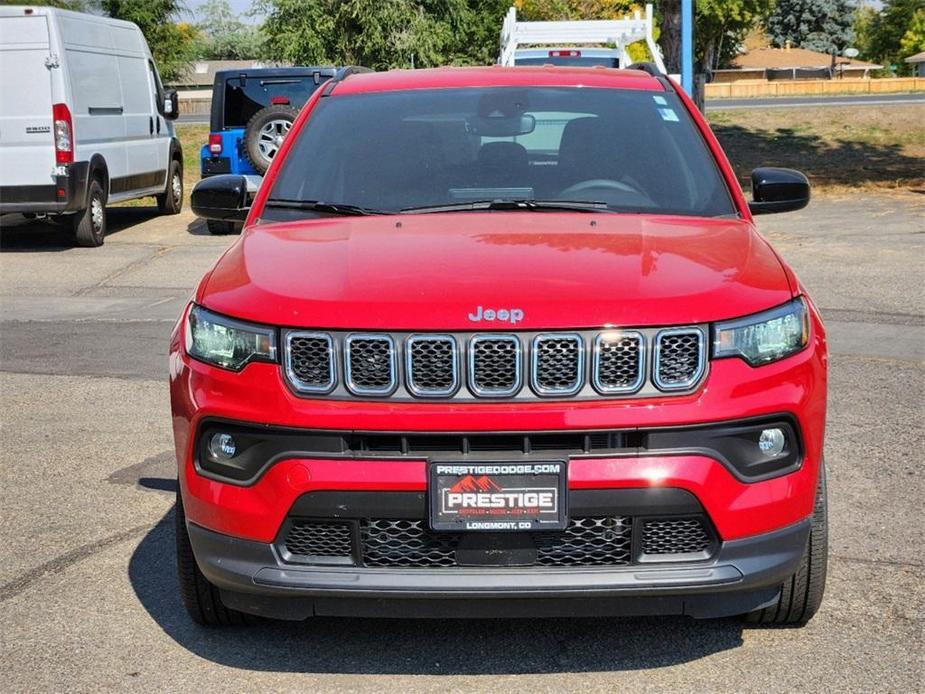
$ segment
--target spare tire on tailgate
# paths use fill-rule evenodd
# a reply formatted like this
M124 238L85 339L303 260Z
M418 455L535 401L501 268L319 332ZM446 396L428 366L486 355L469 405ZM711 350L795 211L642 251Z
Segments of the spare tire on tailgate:
M265 173L290 129L299 112L296 108L286 105L272 105L258 111L247 123L244 142L246 156L252 165L261 175Z

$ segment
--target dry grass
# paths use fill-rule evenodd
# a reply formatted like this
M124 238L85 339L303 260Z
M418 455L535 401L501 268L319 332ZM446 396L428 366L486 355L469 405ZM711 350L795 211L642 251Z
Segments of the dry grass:
M744 185L748 184L750 171L757 166L781 166L799 169L808 175L817 191L833 193L856 191L924 190L925 183L925 109L918 105L894 105L885 107L874 106L756 109L707 112L710 122Z

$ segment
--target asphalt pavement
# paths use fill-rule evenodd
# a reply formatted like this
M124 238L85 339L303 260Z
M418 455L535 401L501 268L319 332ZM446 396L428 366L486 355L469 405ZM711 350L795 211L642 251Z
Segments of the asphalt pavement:
M175 576L173 518L175 469L166 378L167 339L174 322L201 275L234 238L210 236L189 214L159 218L151 208L111 210L112 232L101 249L72 249L56 227L13 217L0 218L0 456L0 691L399 691L406 692L492 690L567 691L925 691L925 530L921 505L925 434L925 204L920 194L818 198L803 212L759 218L761 228L795 268L821 308L828 328L831 354L827 460L830 492L831 560L827 594L820 613L805 629L746 629L736 620L608 619L384 621L320 619L302 624L266 623L250 629L205 630L192 624L180 606Z

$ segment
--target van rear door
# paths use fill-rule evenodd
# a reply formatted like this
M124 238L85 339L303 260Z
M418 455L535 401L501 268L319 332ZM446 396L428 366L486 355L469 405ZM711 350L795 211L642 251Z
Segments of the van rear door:
M53 135L52 97L50 69L45 65L50 56L47 16L39 14L25 16L0 16L0 186L49 186L54 184L53 171L56 164Z

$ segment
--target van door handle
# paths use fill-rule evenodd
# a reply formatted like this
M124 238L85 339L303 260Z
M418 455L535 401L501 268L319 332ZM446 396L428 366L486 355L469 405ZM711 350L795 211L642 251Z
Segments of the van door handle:
M154 121L153 117L149 116L149 134L153 135L154 133Z
M160 134L161 130L161 121L159 116L157 116L156 119L156 129L158 134Z

